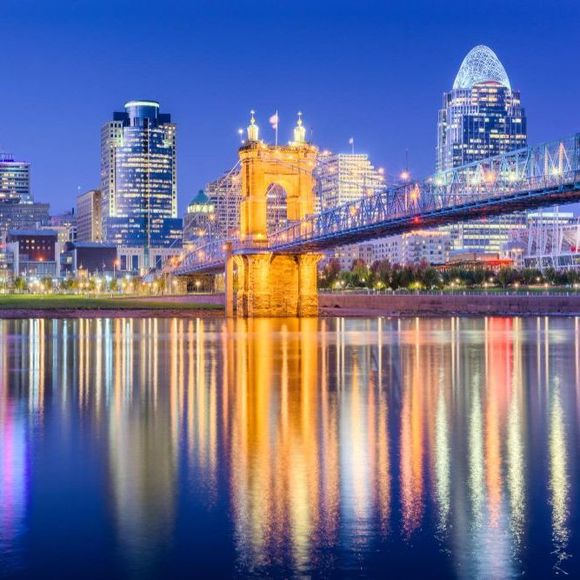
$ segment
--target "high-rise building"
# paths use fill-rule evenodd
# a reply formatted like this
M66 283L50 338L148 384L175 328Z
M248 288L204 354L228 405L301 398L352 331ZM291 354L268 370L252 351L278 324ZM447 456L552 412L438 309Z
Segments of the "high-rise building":
M94 189L77 196L76 207L77 235L77 240L85 242L99 242L103 241L102 223L102 195L100 190Z
M324 151L319 154L314 172L316 193L315 200L317 212L333 208L338 205L357 200L366 195L372 195L384 186L384 176L382 170L375 169L367 154L343 153L332 153L328 151ZM342 268L349 268L353 260L361 259L366 262L370 260L372 245L365 243L339 248L332 254L339 260Z
M216 221L215 234L216 236L225 238L238 235L240 227L241 182L241 178L239 168L226 173L219 178L207 184L205 189L205 193L208 198L215 206Z
M30 187L30 163L16 160L10 154L0 154L0 238L5 238L9 230L18 229L36 228L48 225L49 221L49 205L34 203Z
M0 154L0 202L17 203L32 203L32 198L30 188L30 165L28 162L16 161L11 154Z
M384 180L382 171L374 168L367 154L343 153L335 154L324 150L319 156L315 170L316 186L317 209L323 211L341 204L359 199L365 195L371 195L382 188Z
M444 94L442 109L438 112L437 171L443 171L475 161L527 146L527 129L525 112L521 105L519 92L512 89L507 73L495 53L489 47L480 45L472 49L463 60L454 82L452 90ZM513 214L496 218L457 225L449 227L455 250L499 252L511 229L525 227L525 214Z
M158 102L139 100L126 103L124 112L114 112L113 119L103 126L101 134L101 181L103 226L105 240L120 246L144 249L144 268L148 269L154 263L149 258L151 248L176 248L182 244L182 220L177 217L176 136L176 129L169 114L161 114Z

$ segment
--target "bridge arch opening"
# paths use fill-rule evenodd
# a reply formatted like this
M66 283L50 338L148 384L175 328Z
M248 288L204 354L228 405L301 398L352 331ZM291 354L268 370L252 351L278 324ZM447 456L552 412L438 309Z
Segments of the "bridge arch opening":
M288 216L288 196L285 188L278 183L271 183L266 190L266 202L267 224L267 234L269 235L278 229L287 225L289 221Z

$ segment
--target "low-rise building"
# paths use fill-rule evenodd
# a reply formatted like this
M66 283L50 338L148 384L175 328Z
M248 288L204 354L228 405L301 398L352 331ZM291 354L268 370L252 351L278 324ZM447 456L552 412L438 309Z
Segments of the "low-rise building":
M148 273L150 269L161 270L168 259L181 256L182 248L149 248L149 254L146 260L145 248L139 247L128 247L122 246L117 249L117 272L126 273L133 275L144 275Z
M82 242L79 241L67 243L61 259L63 273L67 274L76 275L83 271L89 274L96 274L115 275L117 269L117 247L113 244L94 242Z
M33 277L51 277L55 278L60 276L60 245L57 232L53 230L43 229L32 229L28 230L9 230L7 237L7 249L12 253L14 276Z

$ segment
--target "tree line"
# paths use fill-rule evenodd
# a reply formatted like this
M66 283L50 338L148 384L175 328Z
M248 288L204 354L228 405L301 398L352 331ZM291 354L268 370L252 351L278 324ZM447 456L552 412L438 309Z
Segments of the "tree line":
M557 271L551 267L542 271L538 269L518 269L505 267L496 271L488 268L452 268L440 270L424 262L414 265L393 264L386 260L378 260L369 265L362 259L354 260L349 270L341 269L340 262L336 259L330 259L319 272L319 289L350 289L363 288L379 290L396 290L400 289L419 290L438 290L461 287L468 288L535 286L569 286L580 285L580 271Z

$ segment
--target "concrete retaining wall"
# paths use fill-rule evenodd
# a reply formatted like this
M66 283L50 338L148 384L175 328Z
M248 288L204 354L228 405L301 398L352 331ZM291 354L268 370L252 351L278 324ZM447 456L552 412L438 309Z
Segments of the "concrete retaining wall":
M580 315L580 295L569 296L549 295L499 295L493 294L481 295L395 295L334 294L319 294L320 313L324 315L349 316L373 316L382 315L395 316L482 315ZM220 304L225 302L223 294L196 294L187 296L163 297L166 301Z

